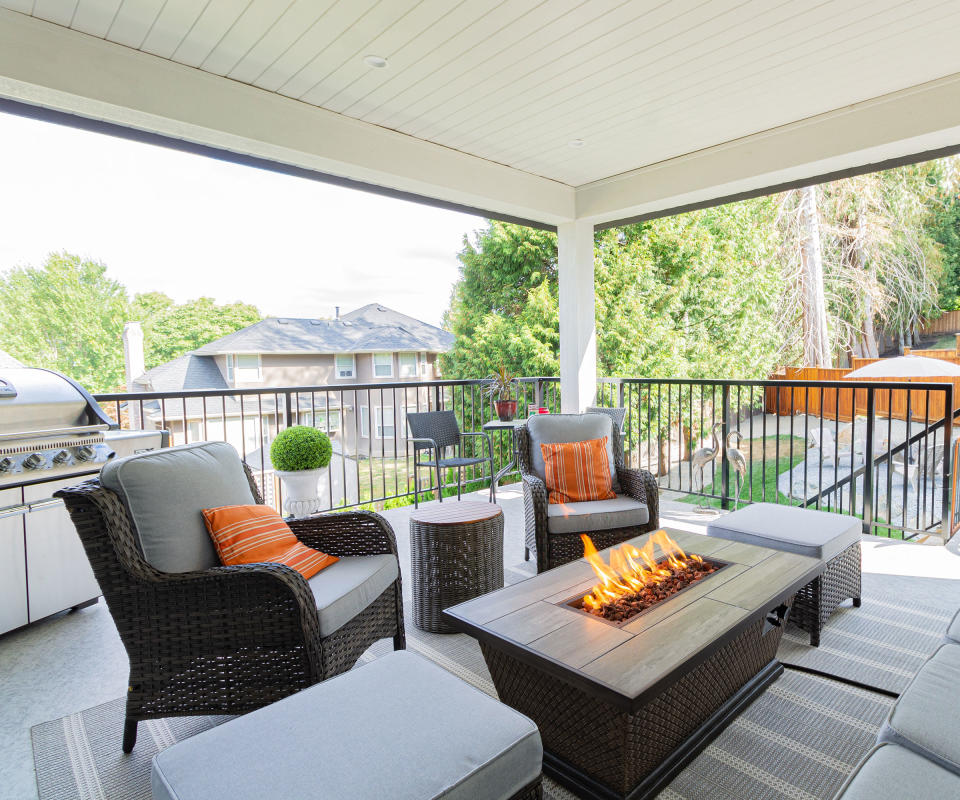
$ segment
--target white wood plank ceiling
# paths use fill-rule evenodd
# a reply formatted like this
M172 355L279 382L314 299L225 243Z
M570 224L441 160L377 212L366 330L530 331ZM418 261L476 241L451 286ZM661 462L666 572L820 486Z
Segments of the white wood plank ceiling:
M0 6L96 37L572 186L581 185L960 72L960 2L953 0L559 0L133 0L0 0ZM373 69L363 61L368 54L387 58L387 68Z

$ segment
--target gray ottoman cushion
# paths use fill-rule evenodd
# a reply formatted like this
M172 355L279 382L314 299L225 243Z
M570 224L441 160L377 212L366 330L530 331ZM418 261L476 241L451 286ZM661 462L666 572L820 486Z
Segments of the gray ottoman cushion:
M314 575L308 582L317 603L321 636L327 637L352 619L367 607L395 581L399 573L398 558L391 553L377 555L342 557L337 562Z
M942 800L946 798L960 797L960 778L911 751L893 744L880 744L870 752L836 795L835 800L922 800Z
M769 547L784 551L818 558L829 561L851 545L860 541L862 526L860 519L832 513L769 503L756 503L721 517L707 525L707 534L750 544Z
M179 743L157 754L152 761L153 800L261 800L268 798L381 800L508 798L541 775L543 745L532 721L415 654L399 651Z
M608 415L589 413L585 414L551 414L531 416L526 424L530 438L530 455L532 472L545 482L545 466L540 444L579 442L607 437L607 455L611 472L612 486L614 493L620 490L616 468L616 463L613 445L613 421Z
M950 644L960 643L960 611L959 609L952 619L947 628L944 638L944 643L952 643Z
M230 505L249 505L255 502L237 451L226 442L202 442L149 452L107 462L102 469L100 478L102 485L120 495L129 510L135 525L145 560L158 570L174 573L208 569L221 564L203 520L201 509Z
M646 505L626 495L617 495L615 499L559 504L547 504L547 528L549 533L554 534L576 533L608 530L625 527L645 525L649 520L649 512Z
M878 741L895 743L913 750L955 773L960 773L960 740L957 723L960 718L960 694L956 691L960 683L960 644L947 644L941 646L920 669L892 709L878 736Z

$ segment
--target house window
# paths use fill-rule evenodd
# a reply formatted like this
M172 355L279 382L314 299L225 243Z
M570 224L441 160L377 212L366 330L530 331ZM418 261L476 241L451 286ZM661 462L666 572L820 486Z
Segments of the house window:
M417 353L398 353L399 375L402 378L411 378L417 376Z
M240 354L235 356L236 361L233 369L228 370L234 374L237 382L258 382L262 380L261 359L259 354Z
M407 405L409 406L402 407L400 413L400 429L399 434L400 438L406 439L409 435L409 431L407 423L407 415L411 413L417 413L418 409L416 405Z
M234 355L229 354L226 356L227 380L231 382L234 380Z
M421 376L426 377L429 371L429 366L426 352L420 352L420 372Z
M393 353L373 353L374 377L393 377Z
M318 429L333 433L339 431L341 427L340 409L333 409L328 412L317 412L316 426Z
M374 406L375 420L375 433L377 439L389 439L394 437L395 429L395 423L394 408L390 406Z
M369 436L369 406L365 405L360 407L360 435L365 438Z
M351 379L355 377L356 370L355 367L355 356L352 354L337 354L335 357L335 377L338 379Z

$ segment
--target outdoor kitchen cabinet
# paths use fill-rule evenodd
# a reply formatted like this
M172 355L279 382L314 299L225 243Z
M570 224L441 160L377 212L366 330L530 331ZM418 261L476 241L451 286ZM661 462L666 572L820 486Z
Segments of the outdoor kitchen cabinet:
M25 545L24 540L23 515L0 515L0 634L28 624ZM1 489L0 494L0 509L21 503L21 489Z
M24 516L29 617L29 621L33 622L60 611L88 603L102 594L76 530L62 501L57 500L50 504L33 506L33 510ZM76 478L23 487L24 501L31 504L47 500L58 489L77 484Z

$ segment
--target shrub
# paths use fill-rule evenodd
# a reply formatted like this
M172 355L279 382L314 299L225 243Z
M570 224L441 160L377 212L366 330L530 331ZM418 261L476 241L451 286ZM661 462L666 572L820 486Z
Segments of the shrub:
M328 466L332 456L332 446L328 436L317 429L305 426L292 426L280 432L271 445L270 455L274 468L280 471L296 471L316 469Z

